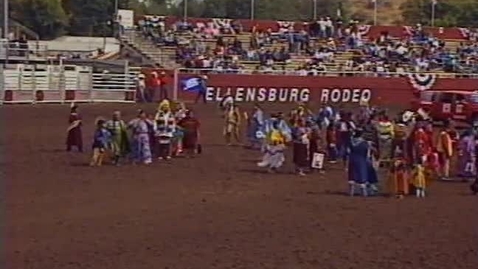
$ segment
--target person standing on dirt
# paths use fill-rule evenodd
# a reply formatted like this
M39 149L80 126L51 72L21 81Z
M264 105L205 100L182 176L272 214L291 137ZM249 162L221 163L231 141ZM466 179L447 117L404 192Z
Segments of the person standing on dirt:
M208 77L205 75L203 75L203 76L199 78L200 87L199 88L196 95L195 104L196 104L200 101L198 100L202 100L205 105L207 102L206 96L207 90L207 83Z
M69 124L70 124L67 130L67 139L66 143L67 151L71 151L72 147L77 147L77 148L79 152L83 152L82 127L82 122L80 114L78 112L78 107L76 104L72 103L71 108L69 119Z
M187 110L184 117L178 122L178 126L182 128L183 131L182 146L187 158L191 158L197 153L199 153L198 150L200 148L199 144L200 134L200 123L198 119L194 116L191 110Z

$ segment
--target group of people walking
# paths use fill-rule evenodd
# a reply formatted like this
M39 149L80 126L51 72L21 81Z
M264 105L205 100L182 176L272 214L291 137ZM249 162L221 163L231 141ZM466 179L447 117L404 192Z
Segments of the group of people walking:
M200 152L199 136L200 132L200 122L184 104L173 104L165 98L159 105L155 114L148 115L145 111L139 110L136 118L128 122L123 120L119 111L114 112L111 119L97 118L92 144L93 154L90 162L90 166L101 166L107 158L115 165L120 165L122 159L138 164L151 164L154 158L161 160L168 160L174 157L182 155L186 157L191 157ZM67 139L67 150L69 151L76 146L80 152L83 151L82 124L81 118L78 112L78 106L73 104L70 115Z
M264 154L262 159L257 165L268 169L269 172L276 172L283 166L288 147L292 146L292 160L298 175L303 176L315 170L323 171L323 162L318 166L314 165L317 157L325 159L330 163L335 163L340 159L347 173L350 196L358 194L366 196L379 193L379 167L387 170L386 180L380 184L384 192L400 198L412 193L418 197L425 197L427 184L437 179L450 180L450 173L456 160L458 176L466 180L476 176L476 144L473 130L467 130L460 136L452 122L447 122L438 133L434 132L433 123L423 111L404 111L392 119L385 110L362 104L358 111L336 111L332 106L324 106L315 114L302 103L288 114L274 113L267 116L265 111L257 104L251 113L244 113L242 117L246 119L249 147L261 150ZM232 100L223 103L226 142L230 143L231 137L237 137L241 113Z
M456 162L457 176L467 180L477 176L478 133L472 128L466 130L460 135L451 122L446 122L438 133L434 132L432 122L423 111L404 111L392 120L386 111L363 104L358 111L338 111L326 104L315 114L302 103L286 115L280 112L267 114L259 104L255 105L252 111L243 113L235 103L232 97L225 97L220 105L223 113L224 125L223 134L227 145L242 142L240 133L244 120L246 123L247 147L263 152L262 158L257 164L260 168L265 168L271 173L277 173L285 163L288 146L292 147L292 159L297 175L304 176L311 172L318 171L324 174L324 160L332 164L341 160L343 168L347 171L349 194L367 196L377 194L379 190L379 167L389 169L386 178L380 185L385 192L400 198L412 193L419 197L425 197L427 184L437 179L450 180L450 171ZM114 165L119 165L122 159L128 159L135 163L151 164L154 158L167 160L180 155L191 157L201 152L200 139L200 122L184 104L173 104L165 99L159 105L155 115L149 115L140 109L136 118L126 123L122 120L120 111L114 112L111 120L97 119L93 143L93 154L90 165L101 166L107 156ZM70 114L67 143L67 151L77 146L79 151L83 151L82 134L82 124L77 105L73 105ZM476 182L471 186L474 193L478 193L478 186Z

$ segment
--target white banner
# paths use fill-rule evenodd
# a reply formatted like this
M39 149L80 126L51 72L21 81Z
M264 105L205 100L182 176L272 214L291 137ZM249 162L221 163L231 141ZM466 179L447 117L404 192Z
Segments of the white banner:
M117 16L118 23L126 29L133 29L134 27L134 10L120 9L118 11L118 18Z

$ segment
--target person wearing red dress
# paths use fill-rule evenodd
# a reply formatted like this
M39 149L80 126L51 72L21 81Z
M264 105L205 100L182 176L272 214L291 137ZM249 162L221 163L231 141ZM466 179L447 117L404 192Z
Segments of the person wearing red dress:
M200 134L200 122L193 114L190 110L186 110L185 117L178 122L178 126L180 126L184 132L183 137L182 145L184 153L187 157L191 157L197 152Z
M67 151L71 151L73 146L77 148L79 152L83 152L82 128L82 122L80 114L78 112L78 106L74 104L72 104L69 119L69 124L70 124L67 130L66 149Z

